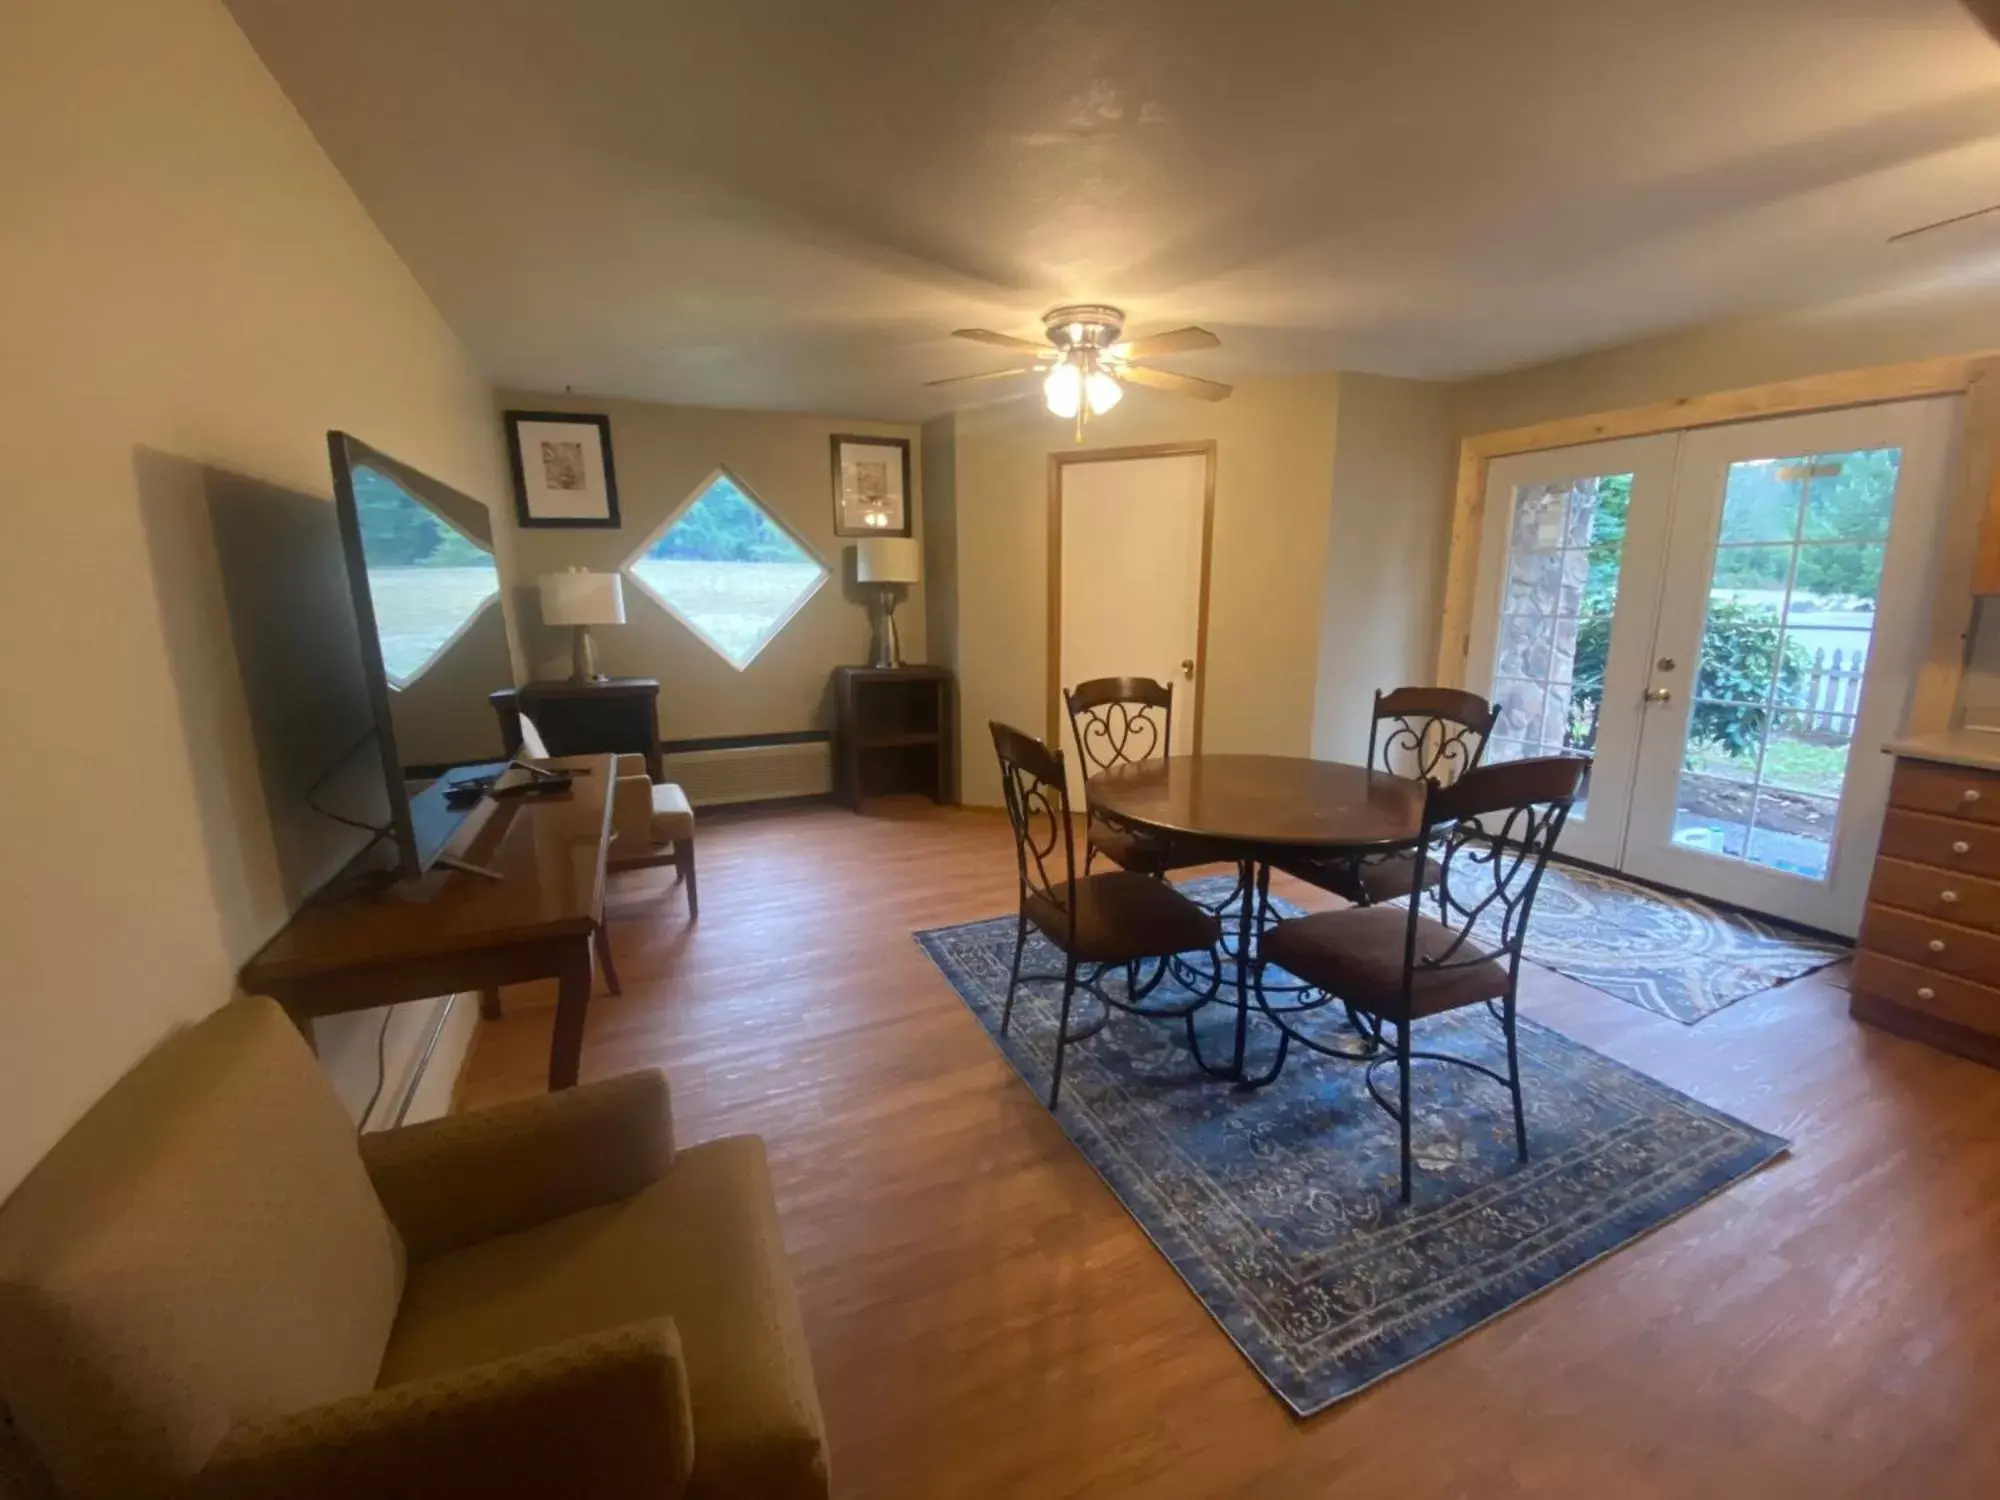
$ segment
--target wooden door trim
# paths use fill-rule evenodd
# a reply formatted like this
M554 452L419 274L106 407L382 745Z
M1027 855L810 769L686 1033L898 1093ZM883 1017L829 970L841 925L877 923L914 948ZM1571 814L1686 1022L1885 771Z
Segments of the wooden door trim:
M1963 669L1963 641L1971 626L1973 569L1983 545L2000 550L2000 536L1981 538L1989 486L2000 496L2000 383L1986 378L2000 355L1979 353L1843 371L1671 400L1467 436L1460 441L1435 679L1440 685L1463 686L1470 647L1489 465L1495 459L1529 452L1811 412L1940 396L1965 396L1958 452L1945 505L1933 591L1936 606L1924 662L1904 727L1910 732L1943 728L1949 721Z
M1064 466L1084 463L1192 456L1205 459L1195 657L1192 752L1200 753L1204 719L1214 505L1218 452L1216 439L1129 446L1050 453L1048 468L1047 672L1048 694L1048 740L1053 745L1062 745L1061 629L1062 567L1062 477Z

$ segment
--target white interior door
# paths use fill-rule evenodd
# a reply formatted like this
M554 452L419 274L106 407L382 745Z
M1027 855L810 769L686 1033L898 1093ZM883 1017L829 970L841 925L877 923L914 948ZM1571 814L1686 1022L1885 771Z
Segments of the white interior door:
M1174 684L1173 753L1190 751L1195 732L1208 456L1197 454L1063 462L1059 467L1060 543L1059 688L1105 676L1143 676ZM1084 806L1081 761L1065 714L1060 715L1074 806Z
M1890 764L1878 747L1899 728L1926 639L1930 608L1926 596L1958 403L1945 397L1694 431L1682 439L1665 586L1646 686L1633 696L1645 718L1623 867L1637 876L1834 931L1852 934L1860 917L1886 803Z
M1485 757L1493 762L1576 750L1594 756L1590 778L1561 839L1563 853L1612 867L1622 856L1642 719L1639 709L1658 601L1671 506L1677 437L1667 434L1516 455L1490 464L1467 683L1497 701L1502 709Z

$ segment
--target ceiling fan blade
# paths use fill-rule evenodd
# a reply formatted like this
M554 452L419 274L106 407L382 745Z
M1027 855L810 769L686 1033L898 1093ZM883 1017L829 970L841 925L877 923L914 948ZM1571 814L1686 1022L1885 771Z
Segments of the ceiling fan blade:
M1220 401L1233 394L1233 386L1165 371L1137 366L1132 366L1116 371L1120 380L1170 393L1211 401Z
M1887 242L1893 244L1926 233L2000 212L2000 204L1995 204L1916 227L1890 236Z
M952 336L1016 352L1028 353L1038 356L1050 355L1054 352L1048 344L1035 342L987 329L955 329Z
M1116 346L1112 352L1118 357L1127 359L1156 357L1196 351L1220 346L1221 340L1208 329L1190 326L1147 337Z
M1033 366L1027 366L944 378L923 382L928 386L939 386L1032 376L1041 372Z

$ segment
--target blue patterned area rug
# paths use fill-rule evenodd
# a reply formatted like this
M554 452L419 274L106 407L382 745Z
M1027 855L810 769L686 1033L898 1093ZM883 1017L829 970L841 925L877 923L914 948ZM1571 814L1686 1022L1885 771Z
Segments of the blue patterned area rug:
M1300 1416L1313 1414L1404 1368L1695 1206L1779 1156L1787 1144L1524 1019L1521 1040L1532 1161L1516 1163L1506 1091L1463 1069L1417 1064L1416 1202L1400 1205L1395 1123L1367 1097L1360 1067L1295 1050L1282 1078L1263 1091L1247 1092L1201 1074L1187 1053L1181 1024L1116 1015L1101 1033L1068 1049L1058 1122L1267 1383ZM1005 917L915 935L1030 1088L1046 1096L1059 985L1023 983L1008 1037L998 1037L1015 921ZM1482 1010L1420 1023L1419 1043L1504 1066L1498 1026ZM1234 1010L1217 1005L1201 1012L1205 1055L1226 1056ZM1034 934L1023 972L1060 972L1060 959ZM1268 1060L1272 1028L1253 1022L1253 1049ZM1154 997L1172 999L1171 980Z
M1660 892L1589 868L1551 863L1538 892L1524 948L1524 957L1639 1007L1690 1026L1742 999L1835 963L1850 954L1850 945L1788 929L1773 922L1683 895ZM1498 947L1497 917L1481 919L1487 945ZM1480 868L1462 862L1453 875L1471 874ZM1461 899L1476 899L1477 892L1459 892Z

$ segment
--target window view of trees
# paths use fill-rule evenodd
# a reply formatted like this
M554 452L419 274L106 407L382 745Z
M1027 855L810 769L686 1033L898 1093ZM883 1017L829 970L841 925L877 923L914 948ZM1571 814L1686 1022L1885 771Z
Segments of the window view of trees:
M387 477L367 468L357 468L352 476L367 558L372 567L451 567L489 565L491 556Z
M717 562L797 564L804 559L801 550L739 487L724 474L697 500L646 554L651 559Z
M498 573L492 556L385 475L361 466L353 471L353 484L369 586L385 668L392 686L400 689L423 674L466 625L498 592Z
M745 669L801 606L825 583L829 571L779 526L752 496L725 474L718 476L628 568L631 578L734 666Z

